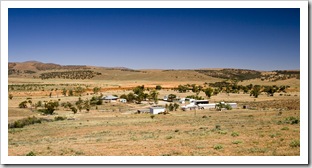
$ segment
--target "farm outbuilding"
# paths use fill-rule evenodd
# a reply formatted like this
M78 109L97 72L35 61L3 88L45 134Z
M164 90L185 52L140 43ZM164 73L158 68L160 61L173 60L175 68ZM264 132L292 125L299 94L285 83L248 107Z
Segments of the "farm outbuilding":
M115 101L119 98L118 97L110 95L102 97L102 101L103 100L110 102L117 102Z
M119 102L123 103L127 103L127 99L119 99Z
M153 114L158 114L162 112L165 112L165 108L163 107L150 107L150 113Z

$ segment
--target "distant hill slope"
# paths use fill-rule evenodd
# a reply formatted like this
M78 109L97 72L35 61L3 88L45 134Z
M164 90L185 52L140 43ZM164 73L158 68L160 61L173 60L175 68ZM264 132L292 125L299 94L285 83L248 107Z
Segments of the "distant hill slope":
M233 80L242 81L256 79L260 79L263 81L271 81L284 80L292 78L300 79L300 70L287 70L265 71L267 72L244 69L230 69L226 68L212 69L199 69L177 70L173 69L165 70L154 70L150 69L142 70L135 70L123 67L101 67L81 65L62 65L51 63L44 63L36 61L28 61L26 62L8 62L8 72L10 76L21 76L34 78L49 79L57 78L68 79L84 79L107 80L135 80L164 81L168 80L173 81L190 81L194 80L199 81L210 81Z

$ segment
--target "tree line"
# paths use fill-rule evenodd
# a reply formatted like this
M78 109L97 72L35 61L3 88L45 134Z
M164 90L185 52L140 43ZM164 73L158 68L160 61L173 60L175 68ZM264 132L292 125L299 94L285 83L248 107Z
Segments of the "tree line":
M71 79L90 79L96 76L97 75L101 75L101 73L100 72L96 72L89 70L81 70L77 71L68 71L56 72L52 72L44 73L40 74L39 78L44 79L56 78Z

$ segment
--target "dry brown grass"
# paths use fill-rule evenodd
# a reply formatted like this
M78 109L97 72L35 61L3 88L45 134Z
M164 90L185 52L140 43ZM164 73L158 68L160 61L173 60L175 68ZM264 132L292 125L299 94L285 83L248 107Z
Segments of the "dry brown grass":
M149 114L132 114L127 110L136 109L131 106L117 103L107 103L99 107L99 110L92 109L89 113L82 111L74 115L71 111L67 111L62 109L55 111L60 116L66 116L76 120L69 120L53 122L47 122L9 130L9 155L25 155L32 151L37 155L58 155L80 155L95 156L99 155L120 156L136 155L153 156L165 155L171 156L176 155L199 156L222 156L279 155L300 155L299 147L291 147L289 144L294 140L299 140L300 134L300 124L290 124L284 122L286 118L291 116L299 118L300 114L300 110L282 110L275 108L267 109L260 106L255 109L237 109L219 112L213 110L181 111L177 111L167 115L156 115L153 120ZM30 112L30 109L18 109L12 106L9 110L9 120L12 121L19 117L23 118L29 115L35 115L38 117L44 117L53 118L56 116L39 116L38 113ZM100 112L106 109L115 109L122 108L121 113L117 110L114 112ZM288 102L295 102L300 98L294 96L288 97ZM78 98L68 97L67 100L64 96L63 101L72 99L74 101ZM214 145L221 145L223 149L214 149ZM234 137L230 134L235 132L240 135ZM220 95L217 99L224 99L225 95ZM273 98L283 100L285 97L273 97ZM216 125L220 125L221 130L216 130ZM259 97L257 101L266 103ZM202 117L207 115L207 119ZM240 107L244 104L239 104Z
M48 79L48 80L34 79L30 77L9 78L9 84L35 83L40 84L55 84L55 86L48 87L45 92L39 91L15 91L11 92L14 96L12 100L8 100L8 121L12 122L30 116L52 119L56 116L65 116L76 120L57 121L31 125L20 128L9 129L8 137L9 141L9 156L23 156L32 151L37 155L48 156L80 155L93 156L101 155L116 156L172 156L176 155L197 156L283 156L300 156L300 147L291 147L290 143L295 140L300 140L300 124L290 124L286 122L286 118L293 117L300 119L300 104L299 80L291 80L272 83L264 83L258 80L239 83L244 85L251 84L288 85L296 89L287 96L276 93L272 98L262 94L256 99L246 94L228 94L223 93L211 97L210 102L238 102L239 109L219 112L214 110L180 111L172 112L168 115L156 115L153 120L149 114L133 114L137 109L149 107L148 104L135 104L105 103L96 110L94 106L87 114L85 110L76 114L60 107L53 116L43 116L37 112L33 112L29 109L19 109L17 105L28 97L32 97L32 102L55 100L60 99L60 102L75 102L79 97L65 97L61 95L62 84L81 84L90 88L89 93L94 86L101 87L103 95L117 94L118 96L129 93L126 89L140 85L151 87L158 85L170 88L182 84L198 84L203 85L204 82L212 82L221 81L221 79L213 78L189 72L171 72L164 78L162 70L154 70L154 77L148 73L134 72L122 73L116 70L103 70L102 79L80 80ZM159 91L159 98L172 93L182 97L195 94L191 92L183 93L174 92L170 89L163 89ZM52 98L48 96L51 88L59 88L58 92L53 91ZM90 99L92 95L83 94L82 99ZM251 109L242 109L243 105L248 105ZM221 129L216 131L216 125L220 125ZM231 136L234 131L239 136ZM200 96L206 96L201 91Z

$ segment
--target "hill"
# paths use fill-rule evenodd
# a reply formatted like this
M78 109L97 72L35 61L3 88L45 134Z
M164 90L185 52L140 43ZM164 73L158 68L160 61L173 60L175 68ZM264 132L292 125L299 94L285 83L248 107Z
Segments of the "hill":
M230 69L226 68L212 69L169 69L165 70L157 69L151 69L137 70L124 67L103 67L80 65L62 65L51 63L44 63L36 61L28 61L26 62L12 62L8 63L8 74L12 77L16 77L21 76L31 78L36 78L44 80L51 79L68 79L77 80L81 79L108 80L134 80L157 81L192 81L213 82L225 80L243 81L250 80L261 79L261 81L275 81L295 78L296 79L300 79L300 70L286 70L264 71L260 71L244 69Z

